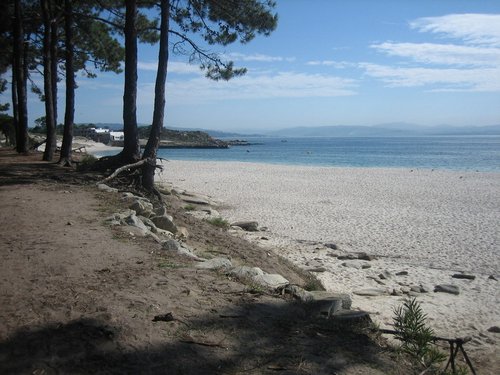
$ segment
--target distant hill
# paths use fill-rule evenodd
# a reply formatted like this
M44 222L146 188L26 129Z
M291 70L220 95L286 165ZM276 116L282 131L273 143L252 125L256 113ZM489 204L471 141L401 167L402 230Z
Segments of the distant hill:
M458 135L500 135L500 125L484 126L475 126L461 127L444 125L429 127L412 124L402 123L393 123L389 124L382 124L370 126L346 126L342 125L334 126L308 127L300 127L288 128L269 132L265 135L281 137L390 137L407 136Z

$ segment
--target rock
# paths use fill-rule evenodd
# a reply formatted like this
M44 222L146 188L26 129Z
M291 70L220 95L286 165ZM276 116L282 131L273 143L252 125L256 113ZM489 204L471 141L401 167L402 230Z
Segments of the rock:
M452 294L457 295L459 295L459 290L458 286L453 285L449 284L439 284L441 285L436 285L434 289L434 292L440 292Z
M228 269L232 267L232 264L230 260L226 258L221 257L217 257L212 259L203 261L203 262L196 265L196 268L205 269L215 270L216 269Z
M372 276L367 276L367 278L374 280L377 284L382 285L386 285L383 281L376 277Z
M461 273L457 274L453 274L452 277L453 278L460 279L464 279L473 280L477 277L473 275L470 275Z
M136 227L140 229L145 231L145 232L149 231L149 230L143 222L142 222L134 213L130 215L123 220L127 225Z
M326 272L327 269L325 267L319 266L317 267L312 267L307 269L307 271L311 272L320 273Z
M409 294L411 290L411 288L407 286L402 286L401 289L400 289L403 294Z
M183 195L179 198L183 201L187 203L199 205L209 205L210 203L209 201L200 197L192 196L187 196Z
M184 227L177 227L177 233L176 233L179 238L184 238L184 239L188 238L189 234L188 229Z
M385 280L391 277L391 275L389 271L385 270L383 272L378 275L378 276L380 279Z
M337 250L338 248L336 244L334 243L325 243L324 246L328 248L333 250Z
M342 260L353 260L358 259L356 255L352 254L346 254L344 255L339 255L338 254L337 259Z
M342 266L351 268L360 269L366 269L371 268L371 265L368 263L364 261L355 260L352 260L342 263Z
M280 287L282 287L289 284L289 283L290 282L281 275L277 274L265 274L261 275L257 275L252 278L253 281L258 284L272 289L276 289Z
M97 183L97 188L100 190L110 193L118 193L118 189L114 188L112 188L106 184L100 183L98 185Z
M372 261L377 259L376 256L367 254L367 253L362 252L357 254L357 259L361 260Z
M490 332L495 333L500 333L500 327L498 326L493 326L487 329L489 330L486 331Z
M329 317L333 314L343 309L347 310L351 308L352 301L348 294L335 293L324 291L310 291L306 296L307 299L303 302L307 302L313 313L320 316Z
M490 280L492 280L497 281L497 280L494 275L491 275L487 278Z
M393 290L391 293L392 296L402 296L403 294L404 293L400 290L394 289Z
M239 227L240 228L246 231L258 231L258 222L254 221L240 221L238 222L232 223L231 226Z
M144 237L150 232L146 229L143 229L135 226L129 225L123 225L125 226L121 226L120 229L131 236L138 237Z
M398 272L394 275L399 276L407 276L408 274L408 272L406 271L402 271Z
M176 233L178 229L177 228L175 224L173 223L173 219L171 216L165 215L163 216L155 216L151 218L152 222L159 228L173 233Z
M374 288L366 288L362 289L354 290L353 293L354 294L361 296L377 296L386 295L387 293L388 292L384 289Z
M420 285L420 292L423 293L429 293L431 289L427 286L423 285Z
M413 292L417 293L421 293L421 286L417 285L414 285L410 286L410 291Z
M178 252L181 248L181 244L177 241L173 239L169 239L162 242L162 248L165 250L170 251L174 251Z
M163 206L156 207L153 211L155 215L156 216L167 216L167 212L166 207L162 205Z
M153 212L153 206L150 202L143 199L136 199L129 207L129 208L135 211L136 211L137 215L141 215L147 217L148 217L152 216Z
M228 273L233 276L234 276L239 279L243 280L248 279L252 279L254 276L263 275L264 273L260 268L256 267L243 266L239 266L231 269L230 269Z

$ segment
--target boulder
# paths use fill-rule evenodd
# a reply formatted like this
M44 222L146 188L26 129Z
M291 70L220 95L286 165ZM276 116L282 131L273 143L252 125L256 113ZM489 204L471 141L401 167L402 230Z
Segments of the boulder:
M289 284L289 281L286 279L281 275L277 274L263 274L261 275L257 275L252 278L253 281L258 284L262 286L267 287L271 289L276 289L284 286Z
M366 269L371 268L371 265L368 263L364 261L354 260L350 260L343 263L342 262L342 266L351 268L360 269Z
M460 273L458 274L454 274L453 273L452 278L460 279L475 280L476 276L467 274Z
M231 226L239 227L240 228L246 231L258 231L258 222L254 221L237 221L239 222L232 223Z
M439 284L441 285L436 285L434 289L434 292L440 292L452 294L457 295L459 295L460 291L459 292L459 287L454 285L448 284Z
M384 289L376 288L364 288L362 289L354 290L353 293L354 294L361 296L380 296L388 294L386 293L388 292Z
M500 327L498 326L493 326L487 329L489 330L486 331L493 333L500 333Z
M106 184L100 183L98 185L97 183L97 188L102 191L110 193L118 193L118 189L114 188L112 188Z
M216 269L228 269L232 267L232 264L230 260L226 258L221 257L217 257L212 259L211 259L203 261L203 262L196 265L196 268L205 269L215 270Z
M136 211L137 215L141 215L147 217L148 217L152 216L153 212L153 206L149 201L142 199L137 199L128 207L131 209L135 211Z
M168 215L165 215L161 216L155 216L151 218L152 222L154 223L157 228L165 230L174 233L176 233L178 229L177 228L173 221L172 217Z
M149 233L150 233L147 229L143 229L136 226L128 225L125 225L120 227L120 229L124 232L132 236L137 237L144 237Z
M133 213L124 219L123 221L128 225L136 227L147 232L149 230L143 222Z
M264 273L260 268L256 267L243 266L239 266L231 269L228 273L233 276L234 276L239 279L251 279L254 277L259 275L263 275Z
M173 239L169 239L162 242L162 249L169 251L173 251L178 252L181 248L181 244L177 241Z

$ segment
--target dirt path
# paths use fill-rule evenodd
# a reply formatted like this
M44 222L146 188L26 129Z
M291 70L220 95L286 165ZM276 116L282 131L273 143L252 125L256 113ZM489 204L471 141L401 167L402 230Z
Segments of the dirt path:
M368 334L334 331L310 319L304 306L255 290L230 279L224 274L194 268L194 261L162 253L161 247L151 239L134 237L103 225L103 218L122 206L116 196L96 191L91 183L95 176L82 176L71 170L38 161L40 156L21 157L0 148L0 374L106 374L110 373L151 374L364 374L411 373L401 363L395 365L395 354L372 340ZM259 248L172 208L175 220L186 226L190 232L189 245L204 253L225 254L236 264L258 266L269 272L279 272L298 285L305 282L303 275L274 255L267 255ZM152 321L155 316L170 313L168 321Z

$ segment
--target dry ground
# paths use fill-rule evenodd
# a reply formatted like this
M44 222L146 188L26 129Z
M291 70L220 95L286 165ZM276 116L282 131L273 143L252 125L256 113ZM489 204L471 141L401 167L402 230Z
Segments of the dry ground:
M373 374L407 374L413 372L399 356L385 346L383 340L370 334L329 327L322 321L312 319L305 306L228 278L226 274L196 269L193 261L163 253L159 244L148 238L136 238L105 225L102 219L123 206L116 195L97 191L93 184L101 176L81 173L41 161L41 155L19 156L10 150L0 149L0 373L7 374ZM258 266L268 272L280 273L296 284L305 285L308 277L279 257L186 214L171 197L169 205L176 222L187 227L190 234L187 244L205 256L227 256L236 264ZM156 315L171 313L172 321L152 321Z

